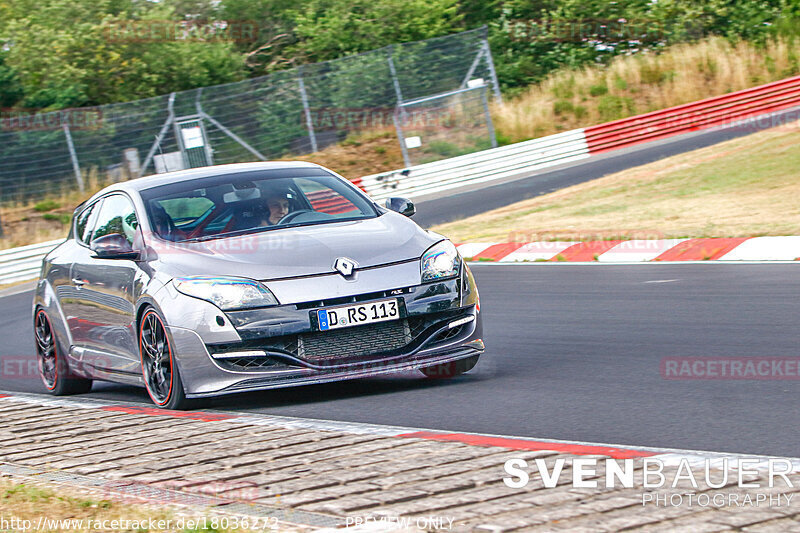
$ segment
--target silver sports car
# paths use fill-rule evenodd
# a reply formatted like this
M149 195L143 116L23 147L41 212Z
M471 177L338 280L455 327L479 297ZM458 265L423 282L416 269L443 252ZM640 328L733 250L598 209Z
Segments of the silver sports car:
M408 218L416 211L410 201L391 197L382 208L346 179L320 166L307 163L275 162L208 167L143 178L108 186L76 209L68 239L45 257L33 304L34 330L41 377L52 394L87 393L94 379L144 386L155 405L172 409L186 408L192 399L239 392L326 382L419 369L429 377L451 377L471 370L484 350L478 292L472 274L450 241L418 226Z

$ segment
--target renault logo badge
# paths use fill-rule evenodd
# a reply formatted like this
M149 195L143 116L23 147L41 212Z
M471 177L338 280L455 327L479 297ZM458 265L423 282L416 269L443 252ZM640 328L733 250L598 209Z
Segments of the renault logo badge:
M358 264L353 260L345 257L341 257L335 260L334 269L339 272L342 276L347 277L351 276Z

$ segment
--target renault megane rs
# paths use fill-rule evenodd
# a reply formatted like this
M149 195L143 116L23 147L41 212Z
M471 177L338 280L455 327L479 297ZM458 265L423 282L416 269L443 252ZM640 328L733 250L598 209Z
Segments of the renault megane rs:
M478 293L473 276L450 240L421 228L409 219L415 208L407 199L391 198L381 207L346 179L320 166L308 163L270 162L209 167L142 178L106 187L76 209L68 239L45 257L33 304L34 330L41 376L48 391L56 395L88 392L94 379L144 386L155 405L172 409L185 408L191 399L241 392L365 377L418 369L430 377L451 377L471 370L484 350Z

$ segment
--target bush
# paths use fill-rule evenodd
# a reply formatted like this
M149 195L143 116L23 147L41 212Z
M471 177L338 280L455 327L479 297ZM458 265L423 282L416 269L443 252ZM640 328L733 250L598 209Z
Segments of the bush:
M621 97L613 95L605 95L600 100L598 104L598 111L602 120L607 121L613 121L635 113L633 102L630 98Z
M51 211L60 208L61 204L51 199L49 199L36 203L34 206L34 210L41 213Z
M471 150L465 151L454 144L446 141L437 140L429 142L427 151L429 151L447 158L454 157L471 152Z
M514 142L512 138L511 137L500 132L496 132L495 136L498 146L504 146L510 144Z
M572 98L574 95L574 91L575 81L574 77L569 77L568 79L564 80L559 83L555 84L552 90L553 94L556 98L565 99Z
M608 93L608 87L604 84L600 85L594 85L590 87L589 92L592 97L598 97L604 95Z
M46 213L41 217L45 220L53 221L57 221L65 225L69 224L71 220L71 215L68 213Z
M643 64L640 69L640 74L642 83L647 84L658 84L661 80L661 73L659 68L660 67L648 64Z
M575 109L571 101L564 100L557 100L554 104L554 111L555 115L560 115L571 112Z

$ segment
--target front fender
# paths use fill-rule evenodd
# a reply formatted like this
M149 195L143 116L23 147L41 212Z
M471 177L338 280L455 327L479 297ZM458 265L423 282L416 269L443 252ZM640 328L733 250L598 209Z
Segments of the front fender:
M170 281L151 294L144 294L138 301L136 310L137 338L138 340L138 323L146 308L151 306L164 318L171 344L173 348L174 361L184 381L184 391L191 391L192 377L196 372L195 367L199 365L202 369L211 365L203 343L223 343L240 342L241 338L225 314L218 308L209 302L185 295L177 291ZM184 339L187 333L195 342L187 344ZM222 318L223 326L216 321L218 317Z
M147 296L141 298L140 311L144 305L150 305L156 308L162 315L166 321L167 326L188 329L195 331L205 343L223 343L238 342L242 339L224 312L210 302L182 294L169 281L151 297ZM141 312L137 311L137 317L141 316Z

